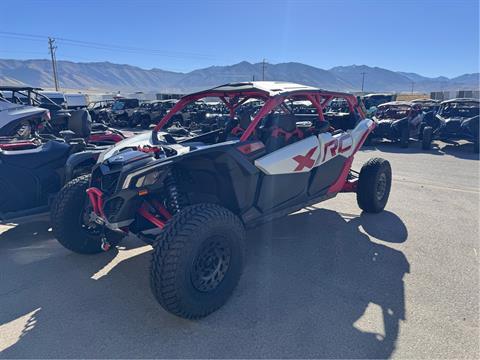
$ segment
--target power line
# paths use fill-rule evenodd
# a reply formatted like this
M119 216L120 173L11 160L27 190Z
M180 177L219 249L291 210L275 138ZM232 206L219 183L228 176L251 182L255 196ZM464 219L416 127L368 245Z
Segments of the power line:
M187 58L212 59L212 57L204 54L162 50L136 47L122 46L88 41L78 40L60 37L55 37L57 43L61 43L64 45L74 46L121 52L146 54L159 56L181 58ZM49 36L32 34L0 31L0 36L14 39L32 41L41 41L49 38Z

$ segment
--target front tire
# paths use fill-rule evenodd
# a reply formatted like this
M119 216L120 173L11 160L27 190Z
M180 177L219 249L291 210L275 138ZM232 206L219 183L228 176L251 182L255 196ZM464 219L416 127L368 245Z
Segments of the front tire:
M155 241L151 265L151 289L157 300L163 308L173 314L184 318L195 319L205 317L225 304L237 285L241 275L243 267L245 235L245 229L239 218L227 209L214 204L198 204L184 208L170 220Z
M400 146L403 148L408 148L409 144L409 130L408 126L404 126L406 127L402 127L400 137Z
M52 205L51 212L51 219L54 234L60 244L66 248L74 252L84 254L94 254L102 252L102 235L99 226L90 229L88 226L94 226L85 221L87 214L89 203L86 191L90 181L90 175L84 175L72 180L65 185L57 195ZM124 236L122 234L105 229L105 235L110 245L114 246L118 244Z
M383 211L387 203L391 187L392 174L390 164L387 160L380 158L373 158L366 162L361 169L357 186L357 203L362 210L368 213L377 213Z
M151 122L150 118L147 116L145 117L143 117L141 121L141 125L142 129L149 129Z
M429 126L427 126L423 128L422 135L422 149L425 150L430 150L432 146L433 128Z

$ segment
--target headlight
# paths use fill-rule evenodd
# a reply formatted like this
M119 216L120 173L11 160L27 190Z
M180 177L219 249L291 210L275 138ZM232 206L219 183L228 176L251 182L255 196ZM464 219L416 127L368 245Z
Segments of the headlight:
M133 188L140 188L151 185L157 182L160 178L162 172L159 168L158 170L153 170L137 174L133 173L128 175L127 176L123 184L122 189Z

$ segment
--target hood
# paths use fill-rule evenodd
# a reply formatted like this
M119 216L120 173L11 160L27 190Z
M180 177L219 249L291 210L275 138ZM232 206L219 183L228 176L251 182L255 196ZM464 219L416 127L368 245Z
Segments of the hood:
M101 163L113 156L117 154L122 150L126 148L136 148L149 145L153 147L152 140L152 132L146 132L125 139L117 143L100 154L97 163ZM165 142L165 145L175 150L179 155L186 153L190 151L190 146L186 146L179 144L172 144ZM162 137L166 135L171 136L165 132L159 132L157 135L161 142Z
M378 119L378 118L374 116L373 119L377 124L388 123L396 123L408 120L408 117L406 117L399 119L390 118Z

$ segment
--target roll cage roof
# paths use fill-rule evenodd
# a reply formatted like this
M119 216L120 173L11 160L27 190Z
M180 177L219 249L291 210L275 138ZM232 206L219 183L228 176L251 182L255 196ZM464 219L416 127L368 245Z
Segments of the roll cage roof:
M154 138L156 138L155 134L171 119L173 115L180 111L188 104L203 98L212 97L217 97L226 105L230 112L230 117L233 118L237 109L248 100L253 98L262 100L265 102L239 140L242 141L247 140L262 119L278 106L282 104L287 99L294 100L309 100L317 110L319 121L324 121L323 110L334 98L342 98L347 101L349 108L352 113L357 112L362 118L365 116L355 96L351 94L340 92L333 92L295 83L270 81L258 81L256 82L246 82L225 84L211 89L198 92L184 96L178 102L164 117L153 130Z
M447 100L441 102L442 106L443 104L454 103L474 103L479 104L480 102L479 100L472 98L456 98Z
M43 90L42 88L26 86L0 86L0 91L10 91L11 95L10 100L14 103L15 94L18 94L22 96L27 98L29 105L33 106L37 106L41 104L41 101L36 98L38 97L44 99L51 105L53 105L54 108L61 109L61 106L52 101L48 95L38 92ZM34 94L35 98L31 95Z
M378 105L378 108L382 107L397 106L406 106L411 107L416 104L406 101L394 101L392 102L385 103Z

